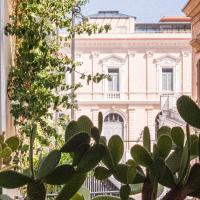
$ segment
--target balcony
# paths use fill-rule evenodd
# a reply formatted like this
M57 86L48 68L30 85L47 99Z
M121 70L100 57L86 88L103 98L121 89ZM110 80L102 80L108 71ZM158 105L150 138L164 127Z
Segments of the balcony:
M106 96L107 99L110 100L120 100L121 97L120 92L108 92Z
M184 126L185 124L184 120L182 119L177 110L176 103L178 99L181 96L169 95L162 95L160 98L160 102L161 106L162 114L159 118L161 123L160 124L161 126L166 125L171 126Z

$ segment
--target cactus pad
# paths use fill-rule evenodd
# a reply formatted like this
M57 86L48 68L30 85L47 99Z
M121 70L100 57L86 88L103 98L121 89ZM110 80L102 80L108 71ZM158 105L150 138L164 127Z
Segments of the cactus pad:
M43 160L39 168L38 172L38 176L39 178L43 178L50 174L56 167L58 164L60 160L61 156L61 152L57 150L54 150L50 152Z
M200 128L200 110L196 103L189 97L184 95L185 96L181 96L177 101L177 107L178 111L181 116L185 121L185 122L194 127L199 128Z
M14 171L9 170L7 171L0 172L0 186L6 188L11 189L18 188L25 185L26 184L31 181L32 181L32 179L24 175Z

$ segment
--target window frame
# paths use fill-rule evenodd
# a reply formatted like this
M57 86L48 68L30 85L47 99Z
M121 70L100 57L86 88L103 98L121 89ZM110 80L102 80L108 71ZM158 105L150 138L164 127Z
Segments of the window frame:
M117 67L111 67L113 68L109 67L108 68L108 74L110 75L109 69L110 70L115 70L119 71L115 73L117 74L118 73L117 80L116 84L117 82L116 88L118 89L114 90L113 88L115 88L113 81L114 80L109 81L108 79L108 82L107 87L108 85L107 90L109 92L120 92L120 69ZM109 82L112 82L112 90L109 89Z
M174 80L175 79L174 72L174 67L162 67L161 72L161 91L164 92L174 92L174 85L175 87L174 83L175 85ZM163 76L164 74L169 75L167 74L171 73L171 80L172 78L171 83L171 89L169 89L168 80L169 82L168 77L168 75L166 80L167 81L166 86L166 91L164 88L163 80ZM171 72L162 72L165 70L171 70Z

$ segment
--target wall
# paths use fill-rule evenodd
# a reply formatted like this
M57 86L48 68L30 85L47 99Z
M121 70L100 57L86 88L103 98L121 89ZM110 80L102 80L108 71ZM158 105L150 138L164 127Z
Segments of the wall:
M197 64L200 59L200 18L200 2L197 0L190 0L186 5L183 10L185 12L186 16L191 17L192 25L192 37L191 44L193 48L192 53L193 51L192 58L192 93L193 99L199 103L200 103L200 91L198 85L200 85L200 82L198 84L198 79L200 80L200 75L198 71L197 73ZM199 90L199 92L197 91Z
M177 95L186 94L191 96L191 48L189 43L191 39L191 33L170 33L122 34L109 34L94 35L90 38L85 35L76 38L76 60L82 63L78 70L84 72L94 74L98 72L103 73L107 73L107 67L119 67L120 75L120 98L108 99L107 84L105 80L98 84L85 85L85 81L81 81L84 87L78 90L78 101L79 109L76 113L77 119L80 115L85 114L91 117L93 121L97 122L97 116L99 111L103 111L104 117L108 114L112 112L120 114L125 119L124 132L124 141L130 141L129 145L126 145L129 149L134 143L142 141L140 137L144 126L149 126L152 134L152 139L155 139L155 116L159 113L161 108L160 101L161 96L166 94ZM161 69L165 66L167 67L172 66L174 69L174 78L175 90L172 92L161 92ZM63 49L63 52L68 53L68 49ZM75 80L79 80L78 74Z

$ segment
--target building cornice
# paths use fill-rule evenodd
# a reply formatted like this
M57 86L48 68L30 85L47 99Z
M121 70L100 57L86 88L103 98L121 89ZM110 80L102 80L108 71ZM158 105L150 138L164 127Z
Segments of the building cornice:
M196 16L197 13L200 9L200 1L198 0L189 0L189 1L183 9L183 12L187 15L185 16L190 17L194 18L192 17Z
M96 105L123 105L123 106L132 105L160 105L160 100L143 100L139 101L125 100L111 101L113 100L88 100L86 101L78 101L78 105L83 106L83 105L87 106Z
M104 52L111 52L115 53L120 52L140 52L153 51L155 54L157 49L159 52L164 50L169 51L175 51L173 52L182 51L183 49L187 50L191 50L190 41L191 41L191 37L188 38L136 38L123 38L119 39L107 38L101 39L103 38L91 39L77 39L76 42L76 50L81 52L90 53L94 51L98 51L99 53Z

